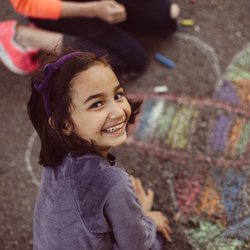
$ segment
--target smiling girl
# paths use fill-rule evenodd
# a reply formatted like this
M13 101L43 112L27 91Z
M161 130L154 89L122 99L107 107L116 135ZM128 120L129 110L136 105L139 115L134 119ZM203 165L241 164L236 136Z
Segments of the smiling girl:
M129 177L125 171L117 166L114 156L109 153L110 149L125 142L127 135L126 129L128 124L133 122L139 107L138 103L130 103L124 95L124 91L106 58L92 53L72 52L48 64L32 79L32 92L28 105L29 116L41 140L41 147L39 163L44 166L34 214L34 249L49 250L99 250L114 249L135 250L162 249L162 237L155 232L159 231L163 237L170 241L170 231L167 220L161 212L151 210L153 202L153 190L145 191L139 179Z

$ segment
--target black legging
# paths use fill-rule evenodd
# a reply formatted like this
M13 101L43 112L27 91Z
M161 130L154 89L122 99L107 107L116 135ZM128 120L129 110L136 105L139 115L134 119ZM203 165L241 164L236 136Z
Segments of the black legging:
M121 24L113 25L107 23L97 18L62 18L57 20L39 19L29 19L39 27L47 30L59 32L64 34L64 46L71 47L80 50L102 50L110 55L113 66L118 73L128 73L132 72L137 73L142 72L147 67L147 56L143 47L132 37L126 32L128 30L151 35L166 35L172 32L176 29L176 21L170 18L169 14L170 2L167 0L116 0L125 6L127 13L127 20Z

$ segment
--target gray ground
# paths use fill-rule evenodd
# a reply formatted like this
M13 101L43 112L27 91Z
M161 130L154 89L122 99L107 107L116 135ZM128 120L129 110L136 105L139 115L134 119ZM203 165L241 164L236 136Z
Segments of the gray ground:
M197 0L197 4L191 4L186 0L177 0L182 9L182 18L192 18L195 22L196 27L183 28L172 37L167 39L140 37L140 41L145 44L151 58L151 62L145 74L138 79L126 84L129 92L150 92L156 85L167 85L170 92L202 96L211 96L216 84L235 54L250 40L250 4L249 0ZM0 160L0 249L32 249L32 215L37 188L28 171L25 157L28 141L32 134L33 130L26 114L26 104L29 93L29 83L30 77L16 76L9 71L0 63L0 100L1 124L0 145L1 149ZM154 159L141 160L137 154L128 160L118 149L118 154L125 165L129 165L130 171L142 177L143 181L149 180L152 187L157 188L158 206L162 206L164 211L169 214L168 205L163 202L165 184L162 180L161 164L154 172L150 166L158 162ZM168 249L193 249L182 239L182 234L176 226L172 225L174 229L173 238L173 243L169 245ZM170 70L152 59L155 52L161 52L176 62L177 66L175 70ZM14 14L7 0L1 0L0 20L6 20L18 16ZM36 178L39 178L40 169L36 162L38 150L38 143L35 139L31 152L30 159ZM215 68L217 61L219 67Z

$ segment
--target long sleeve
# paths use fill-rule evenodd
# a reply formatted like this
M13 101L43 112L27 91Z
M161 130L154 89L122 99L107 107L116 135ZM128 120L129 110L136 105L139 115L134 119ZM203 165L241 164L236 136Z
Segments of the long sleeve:
M153 246L156 239L156 227L151 219L143 215L142 209L139 204L131 183L128 176L126 176L112 188L108 195L105 206L105 213L111 224L114 235L115 240L115 244L114 249L125 250L129 249L132 250L149 250Z
M59 18L61 14L62 2L59 0L10 0L11 3L16 12L22 15L29 17L37 18L52 19L57 19Z

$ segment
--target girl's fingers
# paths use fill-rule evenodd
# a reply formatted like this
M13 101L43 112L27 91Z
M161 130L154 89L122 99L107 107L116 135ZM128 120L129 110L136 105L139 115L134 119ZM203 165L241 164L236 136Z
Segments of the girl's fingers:
M133 186L137 191L138 189L138 187L137 178L131 175L130 178Z
M164 216L164 222L163 220L164 225L164 229L165 227L169 233L171 233L171 229L169 225L168 219Z
M171 233L171 229L168 224L165 224L164 226L168 232L169 233Z
M150 188L148 188L147 191L147 196L153 200L154 196L154 193L152 189Z
M136 185L138 192L144 195L145 196L146 195L145 192L144 188L143 188L141 180L139 178L135 178L136 180Z
M171 236L170 238L171 230L168 224L169 223L167 223L164 221L163 230L162 228L163 232L162 232L166 240L170 241L171 243Z
M131 174L130 178L133 188L135 188L135 181L133 176Z
M141 183L139 179L133 176L129 177L131 178L132 186L133 184L134 189L136 192L138 196L145 195L145 193Z
M150 188L149 187L146 191L144 188L140 179L131 175L130 177L132 185L133 185L134 189L137 194L139 198L150 200L152 202L154 199L154 193L152 189Z
M136 177L133 177L133 181L135 190L138 191L139 191L138 182Z
M142 183L140 179L138 179L138 184L140 191L144 194L142 195L146 196L152 200L153 200L154 196L154 193L152 189L150 188L147 189L147 190L143 188L143 187Z
M162 233L165 239L170 242L172 241L169 233L166 229L165 230L164 228Z

